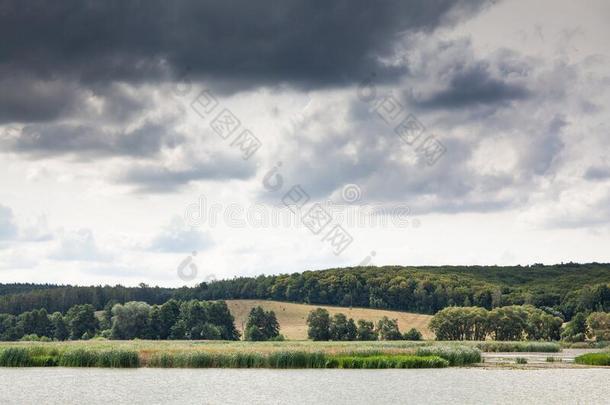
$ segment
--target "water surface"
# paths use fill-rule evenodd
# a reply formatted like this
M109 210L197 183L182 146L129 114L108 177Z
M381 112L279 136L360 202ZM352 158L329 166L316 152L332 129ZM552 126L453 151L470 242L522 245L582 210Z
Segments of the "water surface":
M507 370L472 368L429 369L423 370L328 370L208 369L132 369L128 370L67 368L0 368L0 404L70 404L75 403L98 404L310 404L388 404L407 403L488 404L559 403L610 404L610 369L577 369Z

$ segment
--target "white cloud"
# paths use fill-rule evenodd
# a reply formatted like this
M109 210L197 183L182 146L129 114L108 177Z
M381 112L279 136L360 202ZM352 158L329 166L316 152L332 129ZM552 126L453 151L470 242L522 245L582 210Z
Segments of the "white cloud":
M83 228L75 231L62 232L59 239L59 244L56 250L50 254L50 258L55 260L64 261L83 261L104 262L112 260L113 256L108 252L98 247L95 240L93 233L90 229Z

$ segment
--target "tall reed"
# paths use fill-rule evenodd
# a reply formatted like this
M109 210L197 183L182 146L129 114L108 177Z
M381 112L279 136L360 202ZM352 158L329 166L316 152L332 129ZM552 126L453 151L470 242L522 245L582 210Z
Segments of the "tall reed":
M450 366L462 366L481 362L481 353L477 348L465 346L426 346L418 348L415 355L422 356L438 356L448 361Z
M561 350L561 346L557 343L551 342L514 342L492 341L484 342L477 343L476 347L485 352L558 352Z
M408 368L443 368L449 366L449 362L438 356L423 356L401 355L394 355L366 356L362 357L356 356L339 356L332 356L327 362L327 368L362 369Z

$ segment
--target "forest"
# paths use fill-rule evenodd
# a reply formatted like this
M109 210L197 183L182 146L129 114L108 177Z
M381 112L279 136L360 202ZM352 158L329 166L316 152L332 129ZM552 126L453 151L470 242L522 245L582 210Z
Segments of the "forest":
M90 304L96 310L102 310L110 302L142 301L151 305L164 303L172 298L179 300L264 299L311 304L365 307L433 314L445 308L454 306L465 307L475 306L490 310L494 308L513 305L531 305L567 321L579 312L610 311L610 265L597 263L583 264L569 263L565 264L499 267L495 266L455 266L417 267L397 266L340 268L279 275L263 275L256 277L239 277L175 289L149 286L144 283L137 287L111 286L64 286L24 284L0 284L0 313L17 315L27 311L43 308L49 313L66 311L75 305Z
M144 302L131 301L124 304L111 301L106 305L101 316L96 316L94 308L91 304L75 305L64 313L56 312L49 314L44 308L25 312L18 315L0 314L0 341L27 340L43 341L86 340L96 337L123 340L138 339L164 339L187 340L201 339L210 340L239 340L240 332L235 328L234 319L224 301L178 301L171 299L161 305L150 305ZM251 327L258 326L257 319L253 319Z

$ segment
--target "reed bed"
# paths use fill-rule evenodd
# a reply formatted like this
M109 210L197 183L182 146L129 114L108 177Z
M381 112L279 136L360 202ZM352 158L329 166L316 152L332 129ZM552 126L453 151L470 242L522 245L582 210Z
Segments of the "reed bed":
M438 356L421 356L405 355L385 356L379 355L377 356L334 356L328 359L326 363L326 368L361 369L376 369L399 368L442 368L450 366L449 361Z
M580 364L587 365L606 366L610 366L610 352L604 352L600 353L592 353L581 355L575 358L575 363Z
M171 368L261 368L284 369L357 368L367 368L371 369L386 368L437 368L449 366L449 361L437 356L391 355L335 355L331 354L303 352L276 352L268 354L238 353L230 354L194 353L160 353L153 356L148 363L148 367Z
M101 350L101 351L82 349L62 351L53 348L35 347L8 347L0 350L0 366L5 367L52 367L56 366L69 367L98 367L121 368L133 368L140 366L138 353L134 351L120 350Z
M488 342L481 342L476 344L477 348L484 352L561 352L561 347L559 343L549 342L512 342L490 341Z
M148 341L142 340L122 341L92 340L86 341L52 342L22 342L0 343L0 366L13 367L120 367L124 368L141 367L174 368L271 368L275 369L294 368L398 368L443 367L445 362L449 365L466 365L481 361L480 352L471 344L459 345L451 343L428 342L415 344L408 342L312 342L304 341L282 342L165 341ZM442 361L423 359L438 356Z
M480 350L474 347L462 346L427 346L418 348L416 352L416 356L437 356L448 361L450 366L462 366L476 363L480 363L482 358Z

